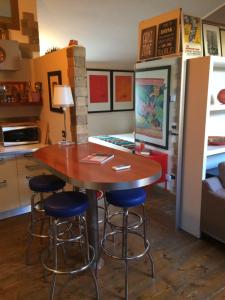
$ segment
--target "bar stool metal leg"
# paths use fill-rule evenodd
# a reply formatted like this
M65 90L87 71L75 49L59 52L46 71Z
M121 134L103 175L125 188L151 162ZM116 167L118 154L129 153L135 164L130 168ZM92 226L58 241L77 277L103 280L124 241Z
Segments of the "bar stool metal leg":
M104 215L104 222L103 233L103 237L105 236L107 227L107 223L106 220L107 220L109 216L108 212L109 210L109 205L105 199L104 197L104 204L105 208Z
M46 217L42 217L44 218L41 218L40 223L40 236L43 236L41 237L45 236L44 233L44 226L46 221ZM43 213L44 216L44 209L43 205L44 201L43 193L40 193L40 201L39 203L40 207L39 211ZM40 239L40 243L44 242L43 241L43 239Z
M30 189L33 193L31 197L31 211L29 228L28 229L29 233L27 246L26 253L26 263L30 265L30 255L32 242L34 237L39 238L41 243L46 239L48 239L48 234L49 233L45 232L46 226L46 221L50 218L45 214L44 205L44 198L43 193L54 193L60 190L65 186L65 182L56 176L51 174L45 175L47 174L42 174L29 178L29 185ZM36 197L40 197L37 200Z
M99 299L99 293L97 279L93 270L92 270L95 260L95 251L93 246L89 244L86 221L86 212L88 205L88 200L85 194L78 192L63 192L54 194L45 199L44 206L46 214L50 216L51 220L51 224L49 238L50 246L42 252L42 264L44 268L52 274L50 290L50 299L53 300L56 293L56 276L61 275L74 275L84 271L89 268L90 270L96 293L96 299ZM63 260L64 252L60 253L64 246L68 251L67 255L68 261ZM74 259L74 254L79 255L79 259ZM75 246L78 251L73 247Z
M58 261L57 244L57 239L58 233L57 220L53 220L52 234L53 246L52 244L53 248L54 266L55 270L59 269L58 268ZM53 272L52 277L50 292L50 299L53 300L54 296L55 287L56 283L56 273L54 273Z
M33 239L33 235L31 233L28 238L27 246L26 251L26 263L27 265L30 264L30 259L29 261L30 255L30 251ZM30 223L30 229L33 233L34 229L34 218L33 214L34 204L34 199L36 195L34 193L31 198L31 206Z
M146 226L146 215L145 206L143 203L142 207L143 211L143 227L144 243L146 249L148 245L147 243ZM155 275L154 264L153 258L151 254L150 249L151 248L150 246L147 252L147 255L149 259L151 267L151 275L153 279Z
M125 266L125 299L128 300L128 209L124 209L123 220L123 255Z
M112 231L104 230L104 236L101 242L102 248L105 254L115 259L123 261L124 265L124 277L125 299L128 300L128 263L133 260L142 259L146 254L151 264L151 271L152 278L154 275L154 265L152 257L150 251L150 244L146 232L146 219L144 203L146 200L146 193L144 189L138 188L137 189L116 191L106 193L106 198L109 204L116 206L114 207L119 207L123 210L109 215L105 214L105 227L110 226ZM110 247L109 241L109 237L114 237L119 235L122 239L122 250L120 247L116 253L114 248ZM135 247L132 249L133 244L130 239L128 241L128 237L134 237L141 242L140 245L142 249L135 250ZM129 209L132 209L138 206L142 206L143 213L139 214ZM135 253L128 252L128 245Z
M27 243L26 254L26 264L30 265L30 253L33 240L34 237L38 237L42 239L40 239L40 244L43 240L43 239L48 237L46 233L45 235L43 231L46 219L44 215L43 203L44 199L43 197L43 193L39 193L34 192L31 197L31 205L30 222L28 232L29 230L29 235ZM40 220L40 230L38 234L36 230L35 231L35 226ZM40 195L40 199L41 200L36 203L35 204L35 200L38 195L39 194ZM38 217L36 215L38 213L43 215ZM40 207L37 209L36 205Z
M62 240L60 237L59 228L60 221L57 219L51 218L50 239L50 244L48 252L49 252L44 259L42 257L42 261L44 268L52 272L52 275L50 291L50 299L52 300L54 299L56 283L56 275L59 274L67 274L67 273L72 275L82 271L89 267L92 279L95 287L96 293L96 299L99 300L99 290L96 275L93 269L89 266L94 260L94 251L93 247L89 245L87 231L87 226L86 221L84 217L80 217L79 219L82 224L81 225L79 231L80 238L84 237L84 241L82 242L86 246L83 249L85 254L84 257L85 261L85 265L79 269L70 271L60 271L58 263L58 246L61 246ZM53 255L53 268L49 267L44 263L48 261L51 251ZM73 241L73 237L70 237L69 240ZM92 257L90 257L90 250L92 253ZM81 238L76 239L78 240Z
M84 224L84 229L85 233L84 236L86 248L86 259L85 263L88 263L86 262L90 261L90 249L88 237L87 223L85 219ZM99 290L97 281L98 275L98 268L95 264L95 269L89 268L92 278L93 281L95 286L96 294L96 298L99 299Z

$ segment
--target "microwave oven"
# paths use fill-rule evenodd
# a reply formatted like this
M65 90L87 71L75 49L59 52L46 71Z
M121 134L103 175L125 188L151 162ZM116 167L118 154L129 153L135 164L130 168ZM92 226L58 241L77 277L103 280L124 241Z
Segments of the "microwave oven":
M18 125L12 124L14 125L7 125L1 126L1 141L3 146L13 146L22 145L26 144L39 143L39 133L38 126L34 124L35 125L26 125L24 124Z

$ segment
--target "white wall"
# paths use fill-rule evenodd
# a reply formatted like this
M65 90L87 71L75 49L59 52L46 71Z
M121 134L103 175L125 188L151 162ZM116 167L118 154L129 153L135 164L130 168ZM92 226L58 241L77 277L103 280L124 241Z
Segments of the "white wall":
M218 5L222 4L224 0L155 0L99 0L95 1L85 0L68 0L64 1L54 0L37 0L37 13L39 25L40 43L40 49L42 54L48 49L54 46L61 48L66 47L71 39L78 40L79 44L86 48L86 59L88 68L121 69L127 69L132 70L137 58L138 24L141 20L153 17L181 6L185 12L192 15L203 16L215 9ZM89 135L117 133L133 131L134 125L134 112L114 112L112 113L101 113L89 114L88 118L89 124Z
M68 64L67 57L66 48L59 51L55 51L44 56L39 57L33 60L34 70L34 80L42 82L42 90L43 104L41 112L40 119L49 123L49 136L52 143L55 143L63 138L61 132L64 128L63 120L63 114L50 111L49 104L49 96L48 91L49 93L48 80L47 73L52 71L59 70L61 71L62 79L62 84L68 84L68 77L67 68ZM67 108L66 114L67 112L67 119L66 117L67 125L67 129L70 127L69 113ZM68 138L70 140L70 132L71 131L67 130Z
M114 134L133 132L135 126L134 111L128 111L124 112L119 112L97 113L89 113L88 116L88 132L89 136L97 135Z
M105 62L126 62L131 64L136 61L137 51L138 24L141 20L148 19L179 7L182 7L185 13L195 16L203 17L224 2L224 0L140 0L98 0L94 1L86 0L68 0L64 1L58 0L37 0L37 14L39 23L40 41L40 47L42 55L49 47L56 46L61 48L67 46L70 39L77 39L81 45L87 49L87 62L94 62L98 61Z
M135 115L134 111L122 111L118 112L96 113L88 113L88 136L98 135L113 134L125 133L134 131L135 123ZM121 70L134 70L133 65L126 62L102 62L96 61L98 62L87 62L87 68L98 69Z

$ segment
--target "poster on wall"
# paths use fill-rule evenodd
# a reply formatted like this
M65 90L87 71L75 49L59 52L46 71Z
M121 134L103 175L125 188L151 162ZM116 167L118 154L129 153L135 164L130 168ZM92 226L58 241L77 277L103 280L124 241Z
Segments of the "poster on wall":
M108 70L94 70L91 69L87 70L87 76L88 98L88 112L102 112L111 111L111 100L110 79L110 71Z
M136 104L135 117L136 121L135 138L136 140L145 142L151 145L153 145L161 148L168 149L168 127L169 107L170 85L170 78L171 66L164 66L162 67L139 70L135 71L135 98Z
M124 110L133 110L134 108L134 92L133 94L134 86L134 82L133 84L134 78L134 72L132 71L112 71L113 77L113 111Z
M188 56L194 57L201 56L202 56L203 52L202 49L202 30L201 19L198 17L191 16L187 15L183 15L183 53L184 53Z
M221 51L220 36L219 27L217 26L207 24L203 24L203 28L204 44L204 51L206 56L209 55L221 56Z
M48 85L49 99L50 111L58 113L63 113L63 111L61 107L60 108L56 107L53 105L54 87L56 85L60 85L62 84L62 80L61 71L59 70L60 71L55 71L49 72L47 73L48 79Z
M151 26L153 27L146 28L141 31L141 36L140 51L140 55L139 59L147 59L152 58L155 56L156 40L156 26Z
M220 33L221 45L221 55L224 56L225 56L225 30L224 29L220 29Z
M168 55L176 53L177 43L177 19L173 19L160 24L159 25L158 31L157 46L157 56L161 56Z

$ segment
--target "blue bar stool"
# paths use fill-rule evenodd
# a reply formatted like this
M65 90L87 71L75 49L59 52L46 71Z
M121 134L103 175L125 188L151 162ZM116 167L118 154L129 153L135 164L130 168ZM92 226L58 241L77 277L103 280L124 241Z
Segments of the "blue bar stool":
M29 264L30 262L30 251L32 242L34 237L41 238L39 239L44 239L48 238L48 234L44 233L44 229L45 221L49 219L46 217L44 209L44 193L53 193L63 189L66 183L55 175L37 175L39 176L32 177L29 181L29 186L33 193L31 197L31 208L30 223L28 228L29 234L26 257L26 263Z
M54 294L56 282L56 275L65 274L76 274L89 268L94 282L96 293L96 299L99 299L98 283L95 274L92 269L95 256L94 248L89 244L88 239L85 213L88 207L88 201L87 196L83 193L75 191L70 191L68 192L62 192L54 194L45 199L44 204L45 213L50 217L49 248L45 249L42 255L42 263L44 268L52 273L52 277L50 295L51 300L54 298ZM73 258L75 253L80 255L82 262L79 261L79 265L77 266L78 259ZM77 245L78 246L76 250L73 248Z
M128 300L128 261L135 260L139 259L146 255L149 259L151 264L151 276L154 277L154 265L151 253L150 252L150 244L147 238L146 233L146 224L145 209L144 204L146 200L146 193L144 189L140 188L135 189L114 191L110 192L106 192L106 199L109 204L113 205L122 209L122 210L113 214L105 214L105 225L104 234L103 238L101 242L102 248L106 255L116 259L124 261L125 265L125 299ZM143 246L139 253L129 255L127 250L133 246L134 240L130 243L128 243L128 237L135 237L139 239L143 242ZM114 244L116 239L120 237L122 240L122 249L117 253L114 251L119 249L114 246L114 247L108 245L110 240L113 240ZM142 216L134 212L130 211L131 208L137 207L138 206L142 206ZM110 230L107 234L107 225L109 225ZM113 239L109 239L111 236ZM139 229L142 228L142 231Z

